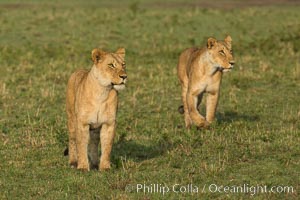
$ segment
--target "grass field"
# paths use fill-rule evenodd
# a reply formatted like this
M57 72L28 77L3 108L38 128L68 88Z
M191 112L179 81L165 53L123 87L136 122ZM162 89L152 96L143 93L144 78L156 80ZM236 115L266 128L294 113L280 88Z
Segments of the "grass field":
M178 0L170 1L109 1L105 3L87 0L69 1L0 1L0 199L275 199L300 199L300 15L298 2L277 3L269 1L265 4L245 4L241 1L218 1L220 5L207 4L204 0L198 2ZM95 46L113 52L119 47L126 47L128 86L120 95L117 132L112 155L112 170L105 172L91 171L86 174L68 167L68 158L62 155L68 141L65 108L65 91L68 78L76 68L91 68L90 52ZM179 83L176 74L177 59L181 51L187 47L204 45L209 35L223 40L227 33L232 36L236 64L234 70L224 75L216 122L212 126L211 130L185 130L183 118L176 110L181 104ZM245 185L249 188L248 192L215 191L215 185L232 187ZM277 187L278 192L255 192L255 186ZM193 185L194 191L183 191L186 185ZM140 183L149 186L144 190L136 190ZM149 191L156 183L161 191ZM162 189L168 187L170 191L162 195ZM284 186L292 187L293 191L284 190ZM177 192L182 185L182 192Z

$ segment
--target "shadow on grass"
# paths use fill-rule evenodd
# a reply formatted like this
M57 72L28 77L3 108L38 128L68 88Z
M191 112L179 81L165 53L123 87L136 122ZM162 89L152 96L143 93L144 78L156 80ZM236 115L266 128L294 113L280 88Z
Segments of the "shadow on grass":
M135 162L139 162L160 156L164 154L166 152L174 148L175 143L171 141L171 140L168 136L164 135L156 141L150 142L146 144L140 144L133 140L127 140L126 138L126 134L123 134L115 144L113 144L111 159L112 164L116 166L116 168L118 168L122 167L122 164L123 160L132 160ZM64 156L68 156L69 155L69 151L68 146L64 151ZM99 145L99 156L101 156L101 148ZM65 148L67 145L64 145ZM59 141L61 140L60 138Z
M125 158L136 162L140 162L146 160L160 156L174 147L174 145L170 140L169 138L165 137L160 138L159 140L150 144L140 144L133 140L126 140L124 135L124 137L121 136L118 142L113 145L112 154L112 161L117 167L118 168L121 164L121 159Z
M223 113L218 113L217 115L218 123L223 124L221 123L226 123L236 121L243 121L250 122L257 121L261 118L258 117L260 116L255 114L251 115L243 113L233 112L235 111L231 111Z

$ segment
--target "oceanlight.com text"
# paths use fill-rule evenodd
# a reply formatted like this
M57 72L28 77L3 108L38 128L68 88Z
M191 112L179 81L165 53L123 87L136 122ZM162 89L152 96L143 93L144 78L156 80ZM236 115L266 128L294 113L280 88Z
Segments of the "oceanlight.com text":
M126 185L125 189L127 192L142 193L146 194L157 193L163 195L170 193L209 193L233 194L243 193L248 194L252 196L259 194L268 193L294 193L295 191L293 186L287 186L281 185L276 186L258 185L243 184L239 185L219 185L214 183L212 184L205 184L201 186L194 184L180 184L174 183L176 184L169 185L158 183L149 184L143 183L139 183L135 184Z

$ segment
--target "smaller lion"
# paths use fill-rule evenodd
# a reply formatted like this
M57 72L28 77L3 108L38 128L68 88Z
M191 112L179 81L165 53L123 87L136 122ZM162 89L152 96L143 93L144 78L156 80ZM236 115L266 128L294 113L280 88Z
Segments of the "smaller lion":
M206 47L202 48L190 48L183 51L179 58L177 69L178 77L180 81L182 89L182 98L183 106L179 106L179 112L184 114L185 126L189 129L193 123L199 128L206 128L212 123L214 119L219 97L221 80L222 78L223 72L231 71L235 62L233 57L232 46L232 38L228 35L224 41L219 41L214 38L208 38ZM206 112L206 117L204 117L199 113L198 108L201 102L204 93L207 93Z
M118 90L123 89L127 80L127 75L125 69L125 48L120 48L114 53L108 53L98 49L92 50L92 59L94 64L90 70L78 70L72 74L68 82L66 100L66 108L68 121L69 141L68 153L69 155L69 164L73 167L85 171L95 168L102 170L110 169L110 156L114 139L116 126L116 118L118 99ZM100 163L98 157L98 147L101 140L101 152Z

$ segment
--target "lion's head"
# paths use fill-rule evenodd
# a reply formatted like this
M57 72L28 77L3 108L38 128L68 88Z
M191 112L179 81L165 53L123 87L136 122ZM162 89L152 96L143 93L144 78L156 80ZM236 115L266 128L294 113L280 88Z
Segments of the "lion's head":
M210 56L210 60L214 66L218 68L221 71L226 72L231 70L232 69L235 62L233 56L232 46L231 44L232 40L230 36L227 36L224 41L219 41L214 38L209 38L207 42L207 49Z
M114 53L108 53L103 51L99 49L94 49L92 52L92 59L94 63L94 65L92 69L92 73L95 77L100 83L101 85L106 86L113 86L113 88L117 90L124 89L127 79L127 75L125 70L126 66L125 60L125 50L124 48L120 48Z

